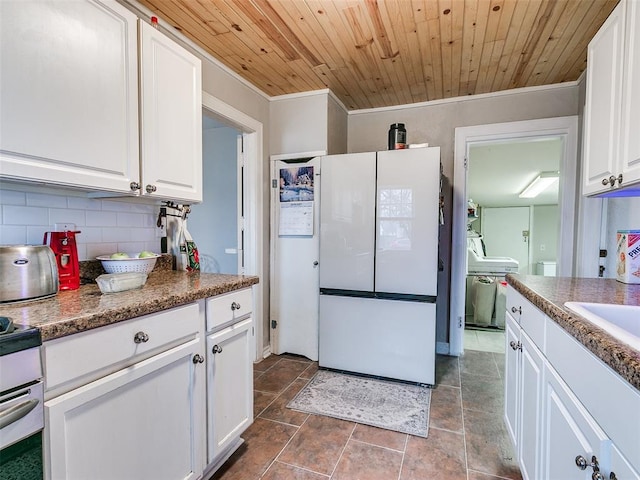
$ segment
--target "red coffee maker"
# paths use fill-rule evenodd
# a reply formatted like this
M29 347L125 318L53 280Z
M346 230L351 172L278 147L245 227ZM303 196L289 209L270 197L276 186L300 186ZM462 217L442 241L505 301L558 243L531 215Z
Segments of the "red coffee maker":
M59 290L71 290L78 289L80 285L80 278L76 239L76 234L82 232L75 230L76 224L55 224L53 231L44 233L43 244L48 245L53 251L55 255L58 270L59 282Z

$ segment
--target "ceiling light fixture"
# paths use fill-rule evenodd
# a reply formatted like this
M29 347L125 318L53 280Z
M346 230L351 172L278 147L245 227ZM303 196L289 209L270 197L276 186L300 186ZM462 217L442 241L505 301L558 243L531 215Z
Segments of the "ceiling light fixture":
M520 198L533 198L537 196L558 180L559 172L555 171L549 172L541 172L519 195Z

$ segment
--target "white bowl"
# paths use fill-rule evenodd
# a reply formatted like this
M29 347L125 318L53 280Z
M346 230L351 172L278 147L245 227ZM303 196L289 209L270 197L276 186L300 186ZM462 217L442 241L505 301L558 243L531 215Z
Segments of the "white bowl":
M154 269L157 258L161 256L157 254L153 257L137 258L138 253L127 253L130 258L113 259L108 255L95 257L102 262L103 267L107 273L114 273L137 272L148 274Z

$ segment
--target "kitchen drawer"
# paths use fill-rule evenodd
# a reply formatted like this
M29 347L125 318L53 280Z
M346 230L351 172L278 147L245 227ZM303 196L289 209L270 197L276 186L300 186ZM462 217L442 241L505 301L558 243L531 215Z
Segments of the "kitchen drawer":
M226 294L210 298L206 300L207 331L211 331L220 327L238 321L252 312L252 288L247 288Z
M507 288L507 310L519 324L540 350L544 353L544 348L546 316L542 312L523 296L510 286Z
M195 303L140 317L43 343L46 389L48 393L54 390L57 395L76 387L82 385L146 358L186 342L198 336L203 324L199 304Z

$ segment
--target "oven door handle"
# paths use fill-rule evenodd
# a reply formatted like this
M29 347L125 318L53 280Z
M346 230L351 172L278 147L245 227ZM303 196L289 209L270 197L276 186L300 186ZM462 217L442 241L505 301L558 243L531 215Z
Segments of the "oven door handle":
M12 424L25 416L30 412L38 405L39 401L38 399L31 399L26 401L25 401L8 408L0 413L0 429Z

